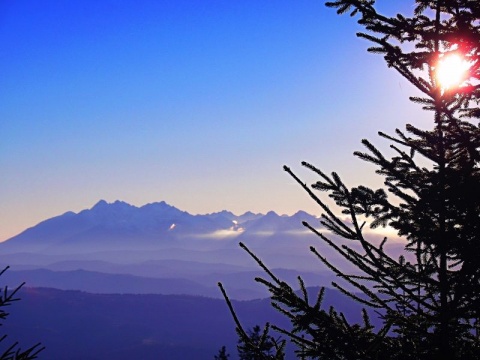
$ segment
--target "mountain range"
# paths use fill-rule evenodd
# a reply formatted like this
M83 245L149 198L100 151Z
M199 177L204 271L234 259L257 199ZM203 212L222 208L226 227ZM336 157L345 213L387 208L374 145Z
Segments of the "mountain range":
M91 208L76 213L70 212L45 220L0 244L0 267L10 265L12 269L3 276L3 282L10 286L25 281L28 286L55 288L65 290L80 290L95 293L168 294L200 295L215 298L222 296L215 284L220 281L230 284L230 295L237 299L254 299L268 296L268 291L254 281L254 277L263 276L263 272L252 258L238 246L239 241L247 244L266 264L295 285L297 276L301 274L309 285L329 284L333 278L307 248L316 238L302 225L302 221L319 224L316 217L301 211L292 216L279 215L272 211L265 214L245 213L239 216L227 211L195 216L163 202L153 203L138 207L119 201L111 203L101 200Z
M301 210L292 216L279 215L272 211L265 214L245 213L239 216L227 211L201 215L192 215L162 201L138 207L119 201L111 203L101 200L91 208L76 213L70 212L45 220L0 244L0 266L10 265L11 269L3 280L14 286L17 281L26 281L28 286L49 287L66 290L79 290L98 293L138 293L199 295L213 297L221 296L215 285L219 280L229 285L232 297L238 299L252 299L268 296L266 290L254 281L255 277L265 275L256 260L238 246L241 241L268 267L284 277L295 286L297 276L301 274L308 286L318 286L329 285L335 277L309 250L312 245L332 262L348 270L350 266L338 254L302 225L303 220L322 231L318 218Z
M254 279L267 276L258 263L266 266L278 277L298 289L298 275L316 293L319 286L328 286L335 277L309 250L311 245L337 265L348 269L347 263L302 225L303 220L323 232L317 217L301 211L291 216L279 215L272 211L265 214L246 213L238 216L228 211L202 215L193 215L162 202L137 207L120 201L110 203L101 200L91 208L76 213L70 212L45 220L0 244L0 267L12 267L0 277L0 284L12 288L25 281L27 287L21 290L22 300L13 306L4 328L12 340L20 340L21 344L41 342L48 347L42 358L95 360L108 358L123 359L211 359L222 345L226 344L234 360L236 340L235 327L216 282L222 282L246 328L271 321L281 326L288 326L287 320L270 306L269 292ZM336 291L328 290L324 306L333 305L353 320L360 321L360 305ZM252 257L238 246L239 242L245 243L257 258Z
M24 251L46 253L59 253L73 250L78 252L120 249L155 249L188 244L189 247L215 245L213 241L201 241L206 240L240 241L253 237L267 237L273 235L303 233L307 232L302 225L303 220L318 226L318 219L302 210L292 216L281 216L272 211L265 214L256 214L249 212L239 216L227 211L201 215L193 215L162 202L152 203L139 207L120 201L111 203L101 200L90 209L83 210L78 213L69 212L44 221L1 243L0 248L1 253Z

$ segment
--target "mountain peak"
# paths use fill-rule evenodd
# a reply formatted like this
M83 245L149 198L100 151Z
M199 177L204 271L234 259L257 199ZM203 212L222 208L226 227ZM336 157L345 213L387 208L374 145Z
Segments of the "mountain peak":
M112 206L118 207L121 206L136 207L126 202L120 200L116 200L112 203L109 204Z
M166 210L175 210L181 212L180 210L173 206L169 204L164 201L159 201L161 202L155 202L146 204L140 207L140 209L147 210L152 210L156 211L161 210L165 211Z
M264 216L271 217L279 217L279 215L274 211L270 211Z
M108 202L102 199L103 200L99 200L91 209L92 210L103 209L107 207L112 207L119 208L117 207L129 208L136 207L123 201L117 200L112 203L108 203Z
M153 202L147 203L141 207L161 206L171 206L165 202L166 201L162 201L164 200L157 202Z
M104 200L102 199L98 201L91 209L100 208L104 207L105 206L109 204Z

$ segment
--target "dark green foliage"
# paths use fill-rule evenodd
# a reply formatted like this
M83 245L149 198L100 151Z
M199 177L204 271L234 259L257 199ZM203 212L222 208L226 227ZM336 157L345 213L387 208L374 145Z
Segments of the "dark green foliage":
M39 343L35 345L26 350L19 349L18 342L14 342L5 348L1 350L0 360L27 360L36 359L38 354L44 349ZM5 321L9 314L5 309L5 307L9 306L14 302L20 299L16 297L17 293L24 284L23 282L22 284L10 292L6 286L5 286L1 295L0 293L0 320ZM7 335L0 336L0 344L3 345L7 339ZM0 277L8 268L8 267L0 272Z
M214 356L214 360L228 360L228 359L230 356L230 354L227 354L225 345L224 347L223 345L221 349L220 349L218 354Z
M384 326L378 329L373 327L365 310L363 324L351 324L332 308L327 310L321 308L323 292L312 302L300 277L301 292L297 293L268 270L258 258L242 245L266 272L269 279L255 279L269 288L272 295L272 305L291 320L292 329L272 327L298 346L297 353L304 358L339 360L378 359L445 360L480 359L480 339L478 330L480 314L480 127L474 124L480 116L480 2L463 0L415 0L412 17L400 14L390 17L377 13L374 0L338 0L326 4L339 12L360 16L358 21L367 31L358 35L376 44L369 51L383 55L388 66L394 68L424 95L410 99L433 113L432 129L423 130L407 124L405 132L397 129L395 135L378 134L390 141L393 155L387 157L369 141L363 140L366 151L354 153L357 157L374 165L377 173L384 177L384 188L372 190L366 186L348 188L336 173L328 175L309 163L301 163L320 177L317 182L308 187L289 167L284 168L323 210L320 222L328 231L318 230L316 224L303 224L325 243L358 269L362 275L345 273L312 247L311 252L340 278L340 282L332 285L369 308L375 309ZM470 67L462 84L444 89L437 79L435 71L441 59L454 53L469 61ZM404 242L404 254L395 259L387 252L388 239L378 244L365 230L367 226L374 229L387 226L395 230ZM318 191L325 192L335 205L331 205L316 195ZM355 293L348 291L343 282L357 289ZM350 242L339 246L338 236Z

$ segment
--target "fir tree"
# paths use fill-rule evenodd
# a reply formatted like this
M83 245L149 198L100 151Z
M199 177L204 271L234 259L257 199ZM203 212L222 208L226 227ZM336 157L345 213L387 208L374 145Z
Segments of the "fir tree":
M248 338L241 337L239 338L237 347L239 358L241 360L260 360L266 357L271 356L274 352L275 339L270 336L262 336L260 326L255 325L252 330L247 331Z
M230 354L227 354L225 345L224 347L223 345L221 349L220 349L218 354L214 356L214 360L228 360L228 359L230 356Z
M39 353L45 349L39 343L25 350L20 349L18 342L14 342L14 343L7 345L5 349L0 354L0 360L32 360L37 358ZM0 320L3 321L8 317L9 313L4 310L5 307L10 306L14 302L20 300L16 296L21 287L25 284L23 283L17 287L13 290L9 291L7 286L4 287L3 291L0 295ZM0 344L4 343L8 339L7 335L0 336ZM4 274L8 267L1 271L0 272L0 276Z
M383 55L388 66L396 70L424 95L410 99L432 113L432 128L425 130L407 124L405 131L396 129L396 135L378 134L391 142L392 156L386 156L368 140L362 141L367 151L354 153L358 158L376 165L376 172L384 177L384 188L377 189L361 186L349 188L336 173L328 175L313 165L303 162L303 166L317 174L320 180L308 187L289 167L284 168L323 210L320 222L328 231L319 231L315 224L303 224L362 272L360 276L343 272L313 247L311 251L343 281L355 287L356 293L348 291L342 283L333 283L334 287L370 308L375 309L383 324L382 328L374 329L365 310L363 324L351 324L333 309L321 309L323 290L312 303L300 277L300 295L274 275L247 247L242 246L266 272L268 279L256 278L270 289L274 306L292 321L292 329L274 328L300 347L302 356L321 359L426 359L480 359L479 321L480 317L480 180L480 130L478 125L480 92L480 2L464 0L415 0L412 16L400 14L390 17L377 12L374 0L340 0L326 3L340 14L347 13L360 17L358 21L366 31L357 35L375 44L368 51ZM376 244L364 231L367 225L372 228L390 226L404 242L405 254L395 259L388 252L388 239ZM455 83L442 79L441 68L452 60L462 72ZM337 206L329 206L317 191L327 193ZM339 245L334 236L348 240L347 245Z
M265 324L262 332L260 334L260 328L258 325L254 327L253 331L245 331L238 318L235 312L232 304L224 289L223 285L219 281L218 285L225 299L236 325L236 331L239 337L237 348L240 359L269 360L285 360L285 352L286 341L280 338L276 338L270 335L270 323Z

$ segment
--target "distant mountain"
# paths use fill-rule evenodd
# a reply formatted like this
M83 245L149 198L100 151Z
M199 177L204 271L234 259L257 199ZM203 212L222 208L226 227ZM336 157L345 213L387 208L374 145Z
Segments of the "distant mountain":
M142 277L126 274L109 274L83 270L61 271L53 271L45 269L34 269L36 270L8 271L2 276L2 283L12 287L24 281L30 286L37 287L47 287L65 290L79 290L92 293L105 294L161 294L170 295L174 294L185 295L194 295L212 297L219 297L220 294L213 281L210 287L204 286L194 281L181 278L158 278Z
M23 299L9 308L10 315L3 327L10 340L19 342L25 346L41 341L47 349L41 354L40 359L77 360L114 359L119 360L135 359L150 360L156 359L169 360L191 359L200 360L212 359L222 345L226 345L232 360L238 359L236 355L236 339L235 326L224 300L192 296L168 295L111 295L91 294L83 292L35 288L23 288L18 295ZM288 329L289 324L285 317L271 307L269 299L251 301L232 301L242 324L248 329L258 324L263 326L267 321ZM361 305L335 290L327 289L324 301L323 308L327 309L333 304L338 311L343 311L350 321L361 322ZM313 300L319 288L313 288L310 290Z
M0 244L0 266L11 265L11 269L0 278L2 284L13 286L24 281L32 288L23 289L20 295L22 299L8 310L12 313L4 328L11 338L25 344L41 341L47 348L44 358L60 360L127 359L212 359L222 345L226 345L234 360L236 340L235 327L224 301L215 297L221 296L215 283L222 281L231 299L258 299L249 301L233 301L241 320L247 328L270 321L281 326L288 326L284 317L272 308L264 286L255 283L254 278L267 276L255 260L237 245L240 241L246 244L266 266L284 281L298 289L297 276L301 275L307 286L328 286L334 276L309 250L312 245L336 265L346 265L338 255L303 226L301 222L306 221L315 227L320 227L316 217L301 211L291 216L279 215L272 211L265 214L246 213L238 216L228 211L195 216L163 202L138 207L119 201L112 203L100 201L91 208L76 213L70 212L47 220ZM357 303L333 290L327 290L324 306L334 305L350 319L360 321L361 311ZM36 288L51 287L70 291Z
M238 216L228 211L202 215L192 215L164 202L154 203L138 207L119 201L111 203L100 201L91 208L76 213L70 212L44 221L5 242L0 244L0 266L12 265L11 276L20 282L25 281L31 286L42 286L70 290L81 290L99 293L140 293L185 294L218 297L217 280L230 284L231 297L237 299L251 299L267 295L264 288L255 282L254 277L265 275L254 259L237 245L242 241L271 269L281 269L279 274L296 286L296 278L300 273L310 286L329 285L335 276L310 251L310 246L315 245L336 264L341 264L342 259L301 224L304 220L317 227L319 223L317 218L301 210L292 216L280 215L272 211L265 214L246 213Z
M266 277L265 273L260 270L233 270L226 266L201 270L203 264L190 263L186 262L164 264L157 262L123 265L100 262L82 262L78 261L58 263L41 268L20 269L16 266L2 275L1 283L11 288L25 281L28 287L46 287L64 290L77 290L101 294L131 294L196 295L214 298L223 297L216 284L220 281L228 286L231 298L239 300L247 300L263 298L269 296L266 287L254 281L255 277ZM284 281L291 284L295 290L299 288L297 276L301 275L306 284L311 286L318 285L329 285L334 278L325 274L318 274L285 269L273 269L272 271ZM178 269L179 264L184 264L185 269Z
M164 202L153 203L138 207L119 201L111 203L101 200L90 209L83 210L78 213L69 212L44 221L12 238L0 244L0 253L29 252L52 253L70 250L75 251L85 250L98 251L116 249L152 249L168 246L184 246L186 242L190 245L207 240L232 240L242 235L242 237L270 235L281 233L294 234L305 230L301 223L303 220L318 223L315 217L304 212L299 212L292 216L280 216L271 211L265 215L248 212L239 216L227 211L203 215L193 215L178 209Z

